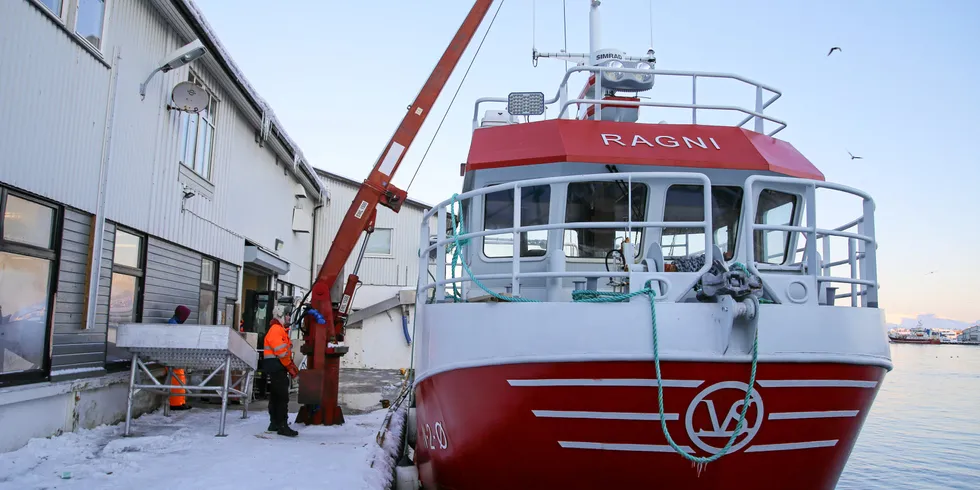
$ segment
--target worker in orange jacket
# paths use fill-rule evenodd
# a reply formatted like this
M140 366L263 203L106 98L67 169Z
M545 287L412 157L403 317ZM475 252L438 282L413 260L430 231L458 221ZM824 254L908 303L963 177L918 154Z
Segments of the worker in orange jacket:
M171 410L186 410L192 407L187 405L185 396L186 390L182 388L172 388L169 403ZM173 317L168 320L167 324L183 324L187 319L191 313L189 308L183 305L180 305L176 307ZM180 368L169 368L168 384L175 385L179 383L186 386L186 378L184 369Z
M292 344L286 327L283 322L288 323L284 305L277 305L274 310L270 326L264 337L264 346L262 368L268 377L270 382L268 409L270 417L270 425L267 431L294 438L299 433L288 426L288 412L290 377L294 378L298 376L299 372L292 358Z

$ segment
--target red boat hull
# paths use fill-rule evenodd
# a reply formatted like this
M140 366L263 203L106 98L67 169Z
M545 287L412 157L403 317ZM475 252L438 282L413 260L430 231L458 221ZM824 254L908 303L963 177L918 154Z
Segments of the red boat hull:
M755 388L743 426L730 453L700 469L669 448L661 427L653 362L569 362L488 366L454 370L427 377L417 385L418 442L415 455L421 481L427 490L664 488L703 489L725 488L780 489L831 489L835 486L886 371L884 367L823 363L759 363ZM667 428L676 444L701 457L721 449L734 430L750 374L750 366L742 363L698 362L665 362L661 364L664 381L664 411Z

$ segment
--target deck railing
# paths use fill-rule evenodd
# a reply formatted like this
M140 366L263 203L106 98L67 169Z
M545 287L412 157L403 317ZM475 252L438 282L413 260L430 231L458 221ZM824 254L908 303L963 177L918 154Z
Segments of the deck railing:
M603 66L577 66L567 70L555 96L545 101L545 107L558 104L559 112L557 119L565 118L569 107L573 105L579 106L589 104L595 106L595 120L601 120L601 107L606 104L618 106L644 106L679 109L690 109L691 113L690 124L698 124L698 111L712 111L737 112L747 115L734 127L743 127L750 121L754 121L753 131L764 134L764 121L772 122L779 127L765 134L772 137L787 126L785 122L765 114L765 110L773 103L781 97L781 92L769 86L735 74L709 72L666 70L646 70L631 68L611 68ZM601 101L603 72L617 72L635 74L652 74L656 77L669 77L690 78L692 88L692 95L689 103L681 103L651 100L634 102L619 100ZM698 104L698 80L708 78L736 81L754 88L756 103L750 108L733 105ZM596 75L596 99L568 99L568 84L571 74L586 72ZM472 122L474 131L479 127L480 106L487 103L507 103L507 97L485 97L476 100Z
M598 278L629 278L639 270L631 264L631 272L567 270L562 244L549 241L546 257L522 257L520 234L533 231L581 229L624 229L628 234L635 229L695 228L704 229L704 251L714 250L711 212L705 212L703 221L633 221L631 212L626 221L606 222L565 222L562 217L551 214L551 223L521 226L521 189L525 187L583 182L612 181L625 182L630 193L634 182L666 181L702 185L704 210L712 210L711 182L704 174L692 172L632 172L611 174L592 174L524 180L489 186L464 193L433 206L422 219L419 276L419 297L422 304L431 293L435 302L445 301L447 288L457 285L464 299L471 297L466 290L476 281L495 281L494 292L521 296L521 284L523 279L547 279L546 293L549 301L560 301L564 294L562 280L579 281ZM874 237L874 202L866 193L846 186L807 179L755 175L745 180L740 243L744 245L733 260L743 262L749 270L773 284L788 277L814 276L819 294L826 294L826 288L835 283L851 284L851 292L838 295L831 289L835 298L852 297L851 305L877 307L876 244ZM514 190L514 209L511 226L507 228L467 231L455 237L445 232L449 207L457 202L463 203L494 192ZM448 278L447 253L453 243L495 235L513 235L513 249L509 272L480 273L479 266L472 276L460 270ZM802 194L806 225L778 225L755 223L756 209L756 195L764 188L787 189L787 192ZM817 228L816 223L815 193L818 188L854 195L862 199L862 217L833 229ZM755 260L755 231L784 231L789 241L798 233L806 237L805 245L793 255L803 254L801 262L778 265ZM712 264L707 259L699 271L691 272L664 272L662 263L657 270L642 271L643 280L654 280L660 287L659 301L677 301L686 295ZM847 259L831 261L831 237L848 238ZM832 268L849 264L851 271L849 277L831 276ZM429 222L434 215L441 230L434 241L430 239ZM547 265L545 271L522 271L522 264L540 264L543 259ZM434 250L436 261L434 274L429 267L429 256ZM822 241L823 258L817 252L818 240ZM780 299L784 293L772 292ZM660 239L652 242L661 246Z

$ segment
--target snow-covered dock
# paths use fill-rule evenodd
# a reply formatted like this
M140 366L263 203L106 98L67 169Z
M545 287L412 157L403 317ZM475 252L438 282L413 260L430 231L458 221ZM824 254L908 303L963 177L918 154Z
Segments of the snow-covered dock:
M253 412L248 419L242 419L233 412L228 415L227 437L214 437L214 426L219 414L215 409L199 408L186 412L177 412L166 418L159 410L134 420L132 437L123 437L123 425L102 426L45 439L34 439L21 449L0 455L0 488L33 489L171 489L178 488L223 489L264 488L331 488L349 490L386 489L390 482L395 448L400 437L401 419L395 416L383 450L375 440L388 410L348 416L344 426L331 427L292 425L300 434L295 439L264 432L269 422L267 414Z

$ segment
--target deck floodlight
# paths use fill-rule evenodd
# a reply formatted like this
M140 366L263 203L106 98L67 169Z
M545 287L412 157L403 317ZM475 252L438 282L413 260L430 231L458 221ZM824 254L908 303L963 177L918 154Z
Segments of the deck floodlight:
M616 90L630 92L641 92L652 89L654 82L654 77L652 64L647 62L643 62L611 60L600 64L604 69L602 72L602 85L603 89ZM622 68L631 69L650 70L650 73L627 73L610 70L610 68L615 69Z
M508 111L511 115L518 116L524 116L541 115L545 113L544 94L541 92L515 92L508 95Z

